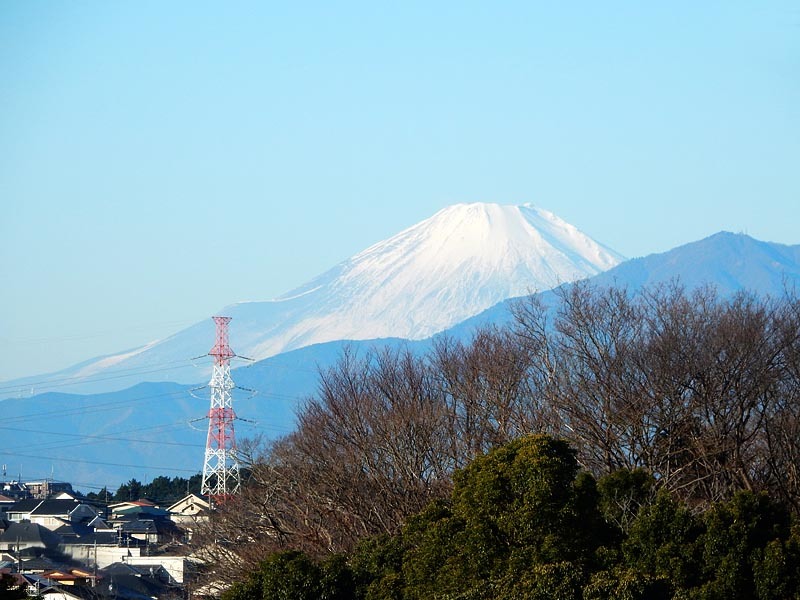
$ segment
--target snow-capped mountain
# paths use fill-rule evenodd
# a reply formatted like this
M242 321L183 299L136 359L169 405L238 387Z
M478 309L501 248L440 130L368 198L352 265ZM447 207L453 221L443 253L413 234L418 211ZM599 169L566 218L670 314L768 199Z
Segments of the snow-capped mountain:
M232 317L230 343L237 353L257 360L320 342L398 337L414 340L426 338L470 317L507 298L548 289L559 284L595 275L617 265L624 257L597 242L553 214L528 204L519 206L480 203L454 205L440 211L432 217L370 247L295 290L271 301L238 303L219 312ZM213 341L213 325L210 319L166 339L132 351L92 360L57 374L97 380L102 373L120 372L129 376L103 380L91 389L119 389L141 380L200 381L205 375L192 368L176 369L162 375L153 372L171 365L187 366L185 361L206 351Z
M367 339L393 336L409 339L421 339L443 330L508 297L549 289L559 284L594 275L618 264L623 258L612 250L601 245L553 214L530 205L512 206L476 203L455 205L444 209L428 219L370 247L303 286L271 302L233 306L231 312L271 311L273 307L289 308L295 318L279 323L280 329L267 332L252 340L249 352L261 358L314 343L343 339Z

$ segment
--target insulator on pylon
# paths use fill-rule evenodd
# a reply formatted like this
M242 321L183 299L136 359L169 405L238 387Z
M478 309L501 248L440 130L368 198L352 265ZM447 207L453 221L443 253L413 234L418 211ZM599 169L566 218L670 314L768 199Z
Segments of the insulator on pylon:
M211 404L208 416L209 424L201 488L201 493L209 496L214 504L219 504L232 495L238 492L241 483L239 466L236 454L236 445L234 431L234 421L236 417L232 404L232 391L234 386L230 373L230 359L235 356L228 343L228 327L231 317L214 316L213 319L216 325L216 341L208 355L214 357L213 373L209 385L211 392Z

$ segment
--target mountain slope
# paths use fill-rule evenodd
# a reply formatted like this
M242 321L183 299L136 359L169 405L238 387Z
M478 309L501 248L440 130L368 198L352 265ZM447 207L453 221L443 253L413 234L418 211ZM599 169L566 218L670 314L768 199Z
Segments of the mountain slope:
M689 289L711 284L724 296L742 290L751 290L763 296L779 297L787 288L800 290L800 245L787 245L757 240L744 234L721 232L700 240L683 245L665 252L628 260L589 279L596 286L625 286L632 290L676 280ZM510 321L510 306L516 299L512 298L502 302L462 322L447 332L461 338L483 324L501 324ZM554 304L556 300L554 290L541 293L545 303Z
M786 245L757 240L747 235L721 232L707 238L678 247L668 252L630 260L598 276L595 281L603 285L610 285L620 281L633 288L669 280L679 274L682 283L691 288L707 283L713 283L721 293L725 294L743 289L748 289L775 296L782 293L784 283L800 282L800 245Z
M230 337L234 351L257 360L318 343L348 339L358 340L391 337L420 340L443 330L507 298L595 275L619 263L623 258L549 212L527 205L517 206L478 203L454 205L343 262L303 286L272 301L240 303L227 307L222 313L232 317ZM195 382L203 378L196 369L186 367L189 358L204 353L213 342L213 325L209 319L164 340L130 352L91 361L56 374L85 384L70 389L106 391L158 376L158 369L170 365L177 367L160 378L181 382ZM25 390L31 379L12 382ZM112 371L127 374L119 378L103 377Z

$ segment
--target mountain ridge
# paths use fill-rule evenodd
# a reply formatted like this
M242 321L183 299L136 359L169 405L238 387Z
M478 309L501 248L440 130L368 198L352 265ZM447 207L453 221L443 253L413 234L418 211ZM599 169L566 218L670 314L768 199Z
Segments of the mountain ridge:
M800 244L792 245L757 240L746 234L722 231L666 251L629 259L610 269L591 278L592 283L601 287L624 285L634 290L647 286L667 282L677 277L679 283L690 289L712 283L723 296L742 290L751 290L773 296L783 293L785 284L800 287ZM519 298L510 298L462 322L449 330L457 335L488 323L503 324L511 319L509 308ZM546 302L553 304L556 291L549 290L541 293Z

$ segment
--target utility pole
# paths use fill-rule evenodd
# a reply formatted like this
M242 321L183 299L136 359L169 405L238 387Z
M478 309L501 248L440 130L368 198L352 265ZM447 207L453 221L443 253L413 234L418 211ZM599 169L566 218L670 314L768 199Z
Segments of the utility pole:
M234 387L230 372L230 359L236 356L229 346L228 339L228 327L231 317L216 316L212 318L216 325L216 342L208 354L214 358L213 372L209 385L211 392L211 403L208 415L209 422L201 489L201 493L209 496L213 505L223 502L232 495L238 492L241 481L238 461L236 457L236 445L234 431L234 421L236 417L232 405L232 391Z

